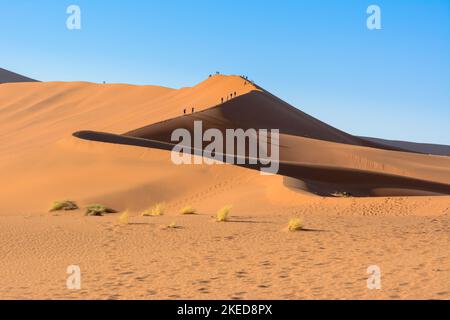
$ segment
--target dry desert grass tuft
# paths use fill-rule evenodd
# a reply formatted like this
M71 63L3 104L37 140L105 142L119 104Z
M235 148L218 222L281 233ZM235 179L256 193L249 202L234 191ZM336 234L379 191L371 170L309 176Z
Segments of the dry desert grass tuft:
M125 225L129 224L129 211L127 210L125 211L119 216L118 221L119 224Z
M227 205L218 210L217 215L216 213L216 218L217 222L224 222L228 221L229 214L232 208L232 206L231 205Z
M189 215L196 214L196 209L190 206L187 206L185 207L180 210L180 214L185 215Z
M160 216L164 215L165 209L165 203L159 203L154 206L144 211L141 215L144 216Z
M293 218L295 219L291 219L288 223L288 230L291 231L298 231L303 229L303 223L302 219L298 218Z
M180 227L175 223L177 222L173 222L171 223L166 227L170 229L176 229Z

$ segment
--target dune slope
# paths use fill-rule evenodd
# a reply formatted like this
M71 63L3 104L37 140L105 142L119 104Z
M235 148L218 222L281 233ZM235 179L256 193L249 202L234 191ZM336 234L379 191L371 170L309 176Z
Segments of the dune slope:
M174 143L171 139L172 132L180 127L186 129L194 136L194 121L202 121L203 130L214 128L218 129L225 135L226 129L280 129L280 174L299 180L295 185L321 195L327 195L338 192L361 196L450 194L450 158L410 152L400 148L367 140L353 136L332 127L296 109L255 85L252 90L216 106L201 111L148 125L128 132L120 136L116 136L95 132L77 132L74 136L88 140L131 145L169 150L173 149ZM261 167L244 165L256 169Z

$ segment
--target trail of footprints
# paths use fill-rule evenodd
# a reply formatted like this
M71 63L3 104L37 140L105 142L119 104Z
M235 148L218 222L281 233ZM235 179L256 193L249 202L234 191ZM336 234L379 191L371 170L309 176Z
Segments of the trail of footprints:
M177 210L184 206L189 205L203 201L208 198L211 198L224 192L233 190L237 185L242 185L245 181L242 176L237 176L227 180L223 180L214 184L203 190L195 193L191 195L175 201L168 205L168 208Z

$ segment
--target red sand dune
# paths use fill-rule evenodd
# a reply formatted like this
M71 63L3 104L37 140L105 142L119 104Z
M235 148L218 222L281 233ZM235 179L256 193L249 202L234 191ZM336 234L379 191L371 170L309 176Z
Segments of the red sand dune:
M193 124L197 119L202 121L204 129L217 128L224 133L226 129L232 128L279 129L281 134L280 139L280 174L300 181L294 185L322 195L330 195L334 191L345 192L360 196L375 195L413 195L450 194L450 158L406 152L402 149L359 138L336 129L298 110L260 88L251 86L252 90L219 105L196 113L167 120L130 131L121 136L106 135L98 132L76 132L76 136L84 139L151 147L169 150L174 146L170 138L172 132L178 128L185 128L193 134ZM245 79L237 79L234 89L238 90L245 86Z
M280 174L290 177L288 186L327 196L335 191L347 192L357 195L410 195L449 194L450 158L389 150L394 149L347 134L305 114L258 87L245 82L241 77L219 75L210 78L194 87L176 90L162 87L83 83L10 83L0 85L0 137L0 177L9 183L2 190L0 202L6 213L45 210L51 201L61 198L74 198L86 201L110 201L119 208L141 208L161 199L169 202L184 196L183 183L192 180L209 188L211 174L220 176L225 180L232 180L241 175L252 177L257 188L258 183L267 184L257 172L232 166L190 166L188 171L170 163L170 153L151 148L170 149L170 145L160 143L168 141L169 133L176 127L190 128L194 120L202 119L206 127L231 128L279 128L281 133ZM127 139L126 144L144 144L148 148L98 143L71 137L74 132L79 137L102 140L103 132L115 134L109 142L122 143L122 139ZM156 185L165 192L164 196L156 192L145 198L140 191ZM221 105L221 98L234 91L237 97ZM277 179L280 190L288 190L281 180ZM183 116L183 110L190 112L195 107L195 114ZM180 182L176 190L171 187ZM96 137L88 136L94 132Z
M231 181L247 181L247 176L254 176L259 182L259 173L230 166L192 166L188 168L173 165L170 159L170 153L157 150L111 145L84 141L73 137L73 133L82 129L98 130L116 133L122 133L151 123L174 118L182 114L184 108L205 109L220 102L222 92L227 92L241 84L240 78L218 76L191 88L173 89L155 86L139 86L112 84L105 85L81 82L73 83L52 82L44 83L10 83L0 85L0 164L0 178L8 183L2 186L0 194L0 214L35 213L46 211L53 200L67 198L74 199L81 203L102 202L119 209L142 209L158 201L167 201L169 206L194 197L199 193L207 194L218 185L226 185ZM247 92L252 88L248 86L237 90L238 95ZM237 197L230 195L234 202L238 202Z

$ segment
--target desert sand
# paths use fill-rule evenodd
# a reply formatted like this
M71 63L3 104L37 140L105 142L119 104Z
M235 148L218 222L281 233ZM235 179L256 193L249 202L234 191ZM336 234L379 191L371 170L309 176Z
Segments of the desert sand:
M88 299L286 299L321 298L344 299L450 299L449 219L450 215L450 157L441 154L420 153L405 146L391 145L350 135L309 116L240 77L217 75L192 87L177 89L154 86L51 82L5 83L0 85L0 177L3 181L0 194L0 271L0 298L7 299ZM191 129L193 120L200 120L212 128L280 128L280 175L262 176L256 169L230 165L173 165L167 147L172 129L180 127ZM82 290L69 290L66 286L66 267L73 264L81 266ZM119 212L100 217L85 217L83 207L93 203L105 204ZM382 273L382 290L369 290L366 285L369 265L379 265ZM81 210L48 212L53 200L75 200ZM139 212L159 202L167 203L164 216L141 217ZM229 222L215 223L214 214L221 206L233 204ZM296 217L303 219L305 231L286 232L288 220ZM118 218L125 209L130 211L129 225L118 224ZM179 215L183 206L194 206L198 213L194 215ZM352 197L332 197L334 191L350 193ZM235 92L237 96L222 104L222 98ZM179 228L166 228L174 221Z

